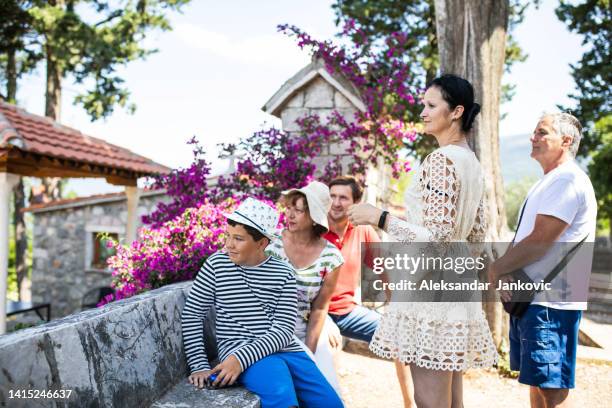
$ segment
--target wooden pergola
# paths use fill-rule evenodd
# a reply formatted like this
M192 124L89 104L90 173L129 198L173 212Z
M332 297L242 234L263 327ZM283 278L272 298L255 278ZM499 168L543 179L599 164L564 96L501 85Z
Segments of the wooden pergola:
M125 186L128 211L126 230L126 240L129 244L136 236L137 212L139 193L137 182L139 178L171 172L169 168L123 148L84 134L79 131L62 125L48 118L32 114L13 105L0 101L0 335L6 332L6 302L9 244L9 206L12 189L18 182L20 176L36 177L87 178L105 178L108 183Z

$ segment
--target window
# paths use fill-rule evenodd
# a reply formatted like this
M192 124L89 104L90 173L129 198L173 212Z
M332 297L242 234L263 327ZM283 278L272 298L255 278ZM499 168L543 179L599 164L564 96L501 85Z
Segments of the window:
M119 237L118 233L103 233L93 232L92 235L93 250L93 254L91 262L91 267L96 269L105 270L108 268L106 263L107 259L115 254L115 248L107 248L107 239L111 239L118 242Z

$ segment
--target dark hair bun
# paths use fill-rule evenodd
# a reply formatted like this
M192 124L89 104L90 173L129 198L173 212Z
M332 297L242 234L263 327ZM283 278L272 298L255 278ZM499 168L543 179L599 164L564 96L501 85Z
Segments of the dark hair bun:
M475 119L481 109L480 105L478 103L474 103L472 107L469 112L463 114L462 119L462 130L466 132L471 130Z
M474 90L472 84L465 79L453 74L445 74L429 82L427 88L434 86L439 88L444 99L448 104L451 110L460 105L464 107L464 111L461 117L461 127L462 131L467 132L472 128L475 118L480 111L480 105L474 102Z

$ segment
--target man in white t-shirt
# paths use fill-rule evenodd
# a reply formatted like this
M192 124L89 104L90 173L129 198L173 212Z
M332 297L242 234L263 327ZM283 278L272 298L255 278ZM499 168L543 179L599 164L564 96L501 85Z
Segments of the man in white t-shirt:
M586 237L585 243L593 243L595 237L597 208L594 191L589 178L574 160L581 138L581 125L575 117L566 113L544 114L531 137L532 147L531 157L538 161L544 172L543 178L531 188L524 203L513 246L502 257L492 264L488 272L490 282L497 286L499 281L511 283L510 273L520 268L535 282L540 282L563 258L566 253ZM519 382L530 386L531 407L569 407L569 389L575 388L575 371L578 329L582 311L586 309L586 299L592 260L592 244L584 244L560 274L551 283L553 287L561 287L561 291L544 291L538 294L522 317L510 316L510 357L511 369L520 371ZM509 292L501 291L503 301L509 300Z

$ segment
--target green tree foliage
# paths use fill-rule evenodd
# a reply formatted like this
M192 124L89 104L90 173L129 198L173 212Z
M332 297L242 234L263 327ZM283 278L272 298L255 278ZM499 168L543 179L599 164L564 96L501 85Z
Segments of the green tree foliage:
M571 110L584 126L584 132L578 155L592 158L588 168L598 201L598 219L608 224L612 218L612 174L609 169L612 158L612 98L610 85L612 81L612 70L610 48L612 41L612 10L610 0L587 0L579 3L562 0L556 11L558 18L566 23L569 29L583 36L582 44L587 48L581 59L570 67L576 86L575 92L568 96L576 102L573 107L558 107L564 110Z
M575 92L569 96L576 102L573 107L559 107L564 110L570 110L581 122L585 128L583 139L578 154L582 156L587 156L601 146L605 133L597 130L595 123L611 114L612 94L611 96L612 70L610 47L612 40L612 9L610 0L587 0L579 3L562 0L556 11L557 16L561 21L565 22L570 30L583 36L582 44L587 48L580 61L570 67L576 86ZM605 126L599 128L605 130Z
M142 41L151 30L170 30L170 24L166 15L168 11L178 10L190 0L123 0L119 1L85 0L21 1L1 0L3 8L3 22L0 28L8 27L0 32L0 44L23 40L23 37L9 38L7 34L15 31L15 26L23 29L22 25L12 23L26 21L26 32L35 39L30 44L36 45L35 54L45 56L47 67L53 66L61 80L70 77L75 83L83 85L84 91L75 97L75 102L83 107L93 120L109 116L117 105L133 111L135 106L129 103L129 91L118 72L119 68L132 61L144 58L157 50L145 48ZM5 5L7 10L11 10L11 18L4 18ZM2 48L0 54L6 54Z
M527 176L519 180L514 181L505 186L505 205L508 223L508 225L512 230L516 230L519 213L523 202L529 190L537 181L537 177Z
M0 92L0 97L14 104L17 88L17 82L19 78L33 70L43 56L36 42L36 37L32 30L32 18L26 9L31 2L14 0L0 0L0 9L2 13L0 20L0 82L3 86Z
M434 0L405 0L400 2L391 0L337 0L333 5L336 15L336 25L342 25L353 20L357 29L352 36L359 36L366 39L362 48L362 53L366 53L381 47L385 39L395 32L401 32L407 35L408 40L401 51L406 61L410 62L413 75L411 85L417 88L422 88L437 75L439 67L438 46L436 33ZM530 2L523 0L511 0L511 9L509 33L506 48L506 72L514 63L523 61L527 58L512 35L512 29L523 20L525 11ZM418 155L422 157L433 149L433 140L429 138L420 138L415 147ZM506 83L503 87L503 101L508 101L513 97L514 86ZM418 117L420 110L419 105L415 105L406 114L407 118L412 117Z
M608 226L612 238L612 172L610 169L610 163L612 163L612 115L608 114L597 121L594 126L594 130L601 136L600 145L592 155L592 160L588 168L590 177L594 186L595 191L598 202L598 217L602 222Z

